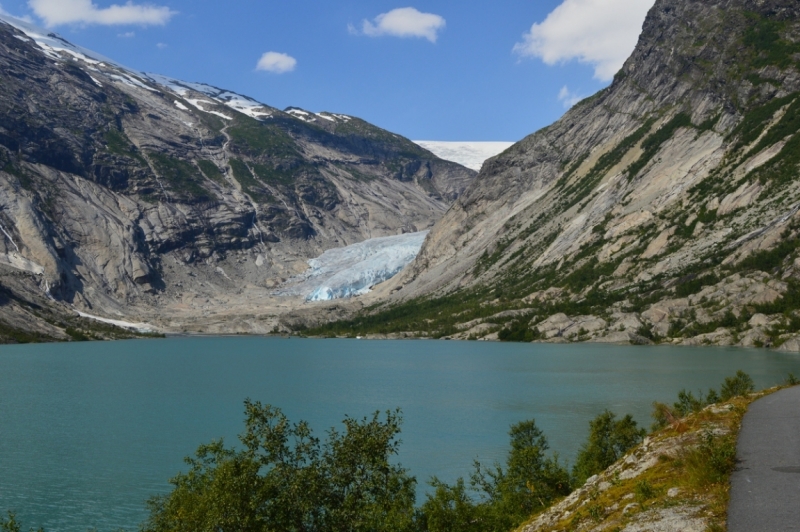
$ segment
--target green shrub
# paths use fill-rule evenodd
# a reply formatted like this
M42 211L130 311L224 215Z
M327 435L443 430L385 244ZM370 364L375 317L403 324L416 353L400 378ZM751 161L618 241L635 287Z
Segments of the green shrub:
M508 327L504 328L498 332L498 339L501 341L526 342L531 342L541 338L542 336L540 332L537 328L531 329L528 324L526 319L523 319L512 322Z
M772 18L768 18L758 13L747 13L748 25L743 41L745 45L757 54L752 66L758 69L772 64L783 70L793 64L793 55L800 52L800 44L789 41L783 38L781 34L787 29L787 21L776 20Z
M683 457L683 461L686 467L689 482L696 487L707 487L711 485L726 482L730 474L734 470L736 463L736 441L733 435L716 436L708 431L703 435L699 444L691 450L687 451Z
M215 163L209 160L197 160L196 163L205 177L222 185L227 185L227 183L223 176L223 173Z
M148 156L152 162L154 167L169 190L184 197L184 199L201 202L212 201L217 197L201 185L201 181L198 170L190 163L156 152L149 152Z
M476 532L481 532L485 530L491 518L487 513L486 508L475 503L470 496L463 479L459 478L454 485L448 485L434 476L429 483L436 490L426 500L421 509L420 515L423 521L420 528L428 532L451 532L455 531Z
M412 531L415 479L390 459L397 453L401 420L399 412L387 412L383 421L377 413L363 421L345 417L343 434L332 428L324 444L315 437L306 422L291 424L281 411L268 405L246 401L246 430L240 437L241 449L226 448L221 441L201 446L194 457L187 459L190 469L188 473L180 473L170 481L173 486L171 493L149 499L150 515L142 530L146 532L184 530L279 530L297 532L340 530L371 532L380 531Z
M15 513L8 511L8 519L4 519L0 518L0 532L21 532L22 528L18 521L17 521ZM43 532L43 528L39 528L37 532ZM34 532L34 528L30 528L30 532Z
M514 424L510 429L511 447L504 467L497 463L492 467L485 467L475 461L475 472L471 475L470 486L476 497L471 497L467 494L464 480L460 479L453 485L448 485L435 478L430 482L437 490L428 496L422 507L421 516L429 530L440 532L464 529L476 532L506 532L518 526L536 512L547 508L558 498L570 493L570 481L568 472L559 462L557 456L549 456L545 454L549 447L546 438L533 419ZM457 528L446 528L455 524Z
M588 478L606 469L620 458L630 449L641 443L646 433L644 429L638 428L637 424L629 414L618 420L612 412L606 410L590 422L590 432L587 440L581 448L572 471L573 481L576 487L583 485Z
M636 499L640 504L652 499L657 496L657 491L655 487L646 479L642 479L636 483L634 490Z
M678 394L678 401L673 404L674 413L680 417L684 417L689 414L698 412L706 405L702 399L696 397L690 392L683 389Z
M725 378L720 391L720 398L722 401L726 401L734 397L742 396L746 396L754 391L754 384L752 378L741 370L738 370L734 376Z
M716 275L712 274L713 275L707 275L703 277L696 277L683 282L677 285L675 289L676 296L681 298L690 296L700 292L705 286L712 286L718 283L720 279Z

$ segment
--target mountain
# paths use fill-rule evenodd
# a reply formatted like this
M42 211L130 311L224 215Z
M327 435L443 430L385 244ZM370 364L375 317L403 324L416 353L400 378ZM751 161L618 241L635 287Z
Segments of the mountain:
M795 0L657 0L647 17L637 46L609 87L575 105L556 123L535 133L485 163L478 177L431 231L416 261L372 296L383 307L319 330L343 334L417 334L441 337L563 341L662 342L800 348L800 258L800 4Z
M307 261L328 250L373 238L428 230L473 179L476 172L440 158L410 141L349 115L289 108L284 112L227 90L134 71L25 22L2 16L0 23L0 286L11 303L0 303L0 321L15 331L26 320L44 336L63 337L64 323L55 327L38 309L49 309L57 315L74 315L75 310L121 320L157 322L163 330L204 330L205 325L192 325L193 320L217 322L218 330L271 330L276 324L268 312L289 303L272 295L271 288L308 268Z

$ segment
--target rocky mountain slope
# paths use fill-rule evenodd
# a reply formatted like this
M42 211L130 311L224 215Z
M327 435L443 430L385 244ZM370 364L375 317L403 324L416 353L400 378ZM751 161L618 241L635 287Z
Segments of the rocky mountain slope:
M487 162L473 184L433 228L417 260L373 297L390 299L389 309L325 328L340 334L418 334L464 338L573 340L770 345L799 350L800 266L800 6L795 0L658 0L648 15L636 49L607 89L577 104L556 123L532 135Z
M248 315L286 302L271 299L269 288L306 269L306 261L330 249L377 237L429 229L473 178L476 172L440 159L410 141L354 117L332 113L313 113L294 108L281 111L226 90L132 71L22 21L0 17L0 265L0 284L7 288L19 285L3 275L22 275L28 286L15 292L18 301L31 301L27 293L35 290L61 310L74 308L113 318L160 321L166 330L183 329L191 317L228 310ZM231 330L261 330L276 325L270 322ZM38 317L27 318L47 329Z

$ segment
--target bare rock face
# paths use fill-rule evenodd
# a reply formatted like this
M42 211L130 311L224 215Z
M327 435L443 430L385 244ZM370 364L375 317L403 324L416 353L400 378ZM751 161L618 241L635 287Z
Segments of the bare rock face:
M32 283L46 285L49 296L84 310L158 317L162 312L204 317L202 307L191 300L208 298L210 307L248 313L257 311L246 297L219 300L219 296L258 294L270 309L283 303L270 300L267 288L304 269L306 260L327 250L372 238L429 229L474 178L476 172L439 158L406 139L351 116L290 109L284 112L222 89L131 71L18 20L0 17L0 245L0 261L32 274Z
M608 88L574 106L560 121L529 136L485 164L474 182L434 227L416 260L382 292L392 304L416 305L417 298L438 298L437 314L418 316L432 337L449 330L448 304L459 313L458 320L465 323L511 307L541 317L536 327L542 338L563 340L570 324L582 316L594 316L607 324L572 339L787 346L800 330L800 98L800 4L793 0L658 0L648 15L636 49ZM508 325L498 338L528 338L518 325ZM764 313L775 326L754 330L750 317ZM473 312L449 301L471 301Z

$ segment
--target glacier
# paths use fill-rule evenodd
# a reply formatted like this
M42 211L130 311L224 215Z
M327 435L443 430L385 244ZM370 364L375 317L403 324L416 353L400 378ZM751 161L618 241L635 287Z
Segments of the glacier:
M458 163L466 167L476 171L480 171L483 164L486 160L499 154L507 149L514 144L513 142L489 141L477 141L473 142L463 141L429 141L419 140L413 142L433 153L439 158Z
M304 273L289 280L285 286L276 293L279 295L303 295L306 301L325 301L362 295L370 291L371 287L389 279L398 273L417 256L429 231L412 233L369 239L356 244L328 250L318 257L308 261L309 267Z

